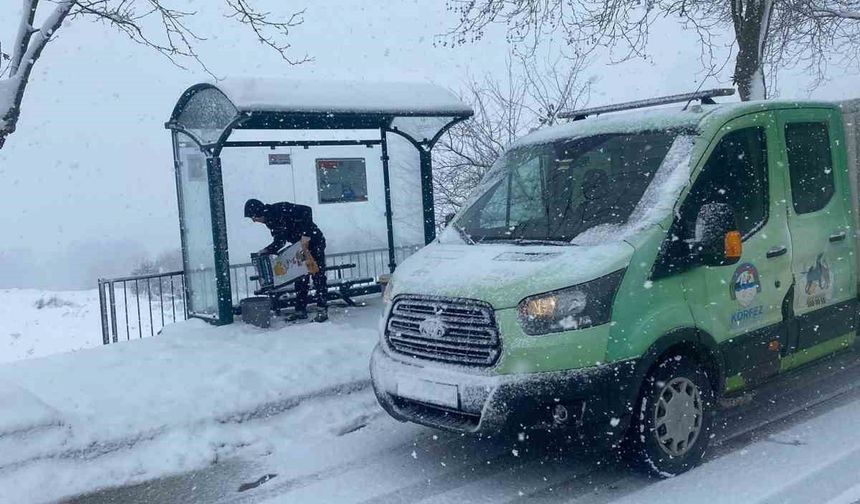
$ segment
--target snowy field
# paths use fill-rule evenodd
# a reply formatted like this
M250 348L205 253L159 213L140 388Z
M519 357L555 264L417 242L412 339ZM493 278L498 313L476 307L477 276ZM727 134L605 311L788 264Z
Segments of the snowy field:
M0 364L15 361L80 350L102 345L102 339L98 290L68 291L50 291L30 289L0 289ZM124 297L122 289L118 287L116 293L117 339L124 341L148 337L176 320L182 320L183 301L179 298L171 305L168 296L164 297L163 305L157 296L153 296L148 310L146 292L141 293L139 307L136 296L127 291L128 299Z
M26 289L0 289L0 363L15 361L98 346L102 344L100 323L98 291L96 289L83 291L49 291Z

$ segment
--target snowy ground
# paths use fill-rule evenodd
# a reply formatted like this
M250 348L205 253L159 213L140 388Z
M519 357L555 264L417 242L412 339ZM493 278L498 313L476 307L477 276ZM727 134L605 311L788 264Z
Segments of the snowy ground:
M305 407L305 401L323 402L367 387L369 355L376 340L380 305L377 297L366 308L333 308L330 323L287 326L281 321L268 331L240 324L219 328L194 320L168 326L160 336L0 365L0 497L0 501L37 502L79 493L95 488L141 481L208 465L239 453L261 454L272 451L271 440L310 439L352 429L352 422L375 407L370 397L349 406L320 410ZM271 425L266 419L291 411L283 421Z
M62 291L58 292L27 289L0 289L0 363L9 362L82 349L102 345L100 328L98 291L94 289L85 291Z
M102 339L98 290L70 291L49 291L30 289L0 289L0 364L10 362L78 350L102 345ZM181 299L176 299L172 305L166 293L163 299L154 294L150 300L143 289L139 299L127 288L125 292L118 285L115 294L117 325L117 340L124 341L148 337L174 322L183 318L183 305Z

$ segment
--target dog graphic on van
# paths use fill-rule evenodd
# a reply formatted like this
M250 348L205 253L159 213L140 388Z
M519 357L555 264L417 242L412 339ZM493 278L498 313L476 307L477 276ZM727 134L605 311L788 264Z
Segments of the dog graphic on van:
M806 278L806 282L804 290L807 296L807 307L820 305L826 303L826 293L829 289L831 285L831 276L829 266L822 253L817 256L815 265L810 267L805 273Z

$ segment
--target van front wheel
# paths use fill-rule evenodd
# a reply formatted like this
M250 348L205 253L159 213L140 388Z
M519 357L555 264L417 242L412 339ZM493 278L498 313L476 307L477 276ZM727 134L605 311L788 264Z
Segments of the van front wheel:
M661 361L645 380L637 407L634 411L630 432L633 462L640 468L659 477L670 477L684 472L697 465L703 458L710 440L713 412L713 394L706 371L697 361L684 355L673 355Z

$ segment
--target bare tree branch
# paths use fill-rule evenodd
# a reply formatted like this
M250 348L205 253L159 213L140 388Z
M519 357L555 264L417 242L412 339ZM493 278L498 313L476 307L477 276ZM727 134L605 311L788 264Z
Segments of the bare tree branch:
M765 81L775 86L777 72L782 69L802 66L819 81L824 79L829 62L837 61L844 67L857 69L860 56L860 0L649 0L644 2L640 0L447 0L447 8L458 16L458 23L442 37L442 45L460 45L482 39L492 25L504 25L509 40L532 50L547 34L560 34L565 43L587 54L599 48L609 49L612 62L648 57L647 46L653 24L660 19L676 19L681 27L698 35L701 62L707 76L715 75L724 65L717 56L720 34L734 32L735 68L733 78L744 99L766 97Z
M474 105L475 115L469 120L457 124L441 138L434 151L434 192L438 211L442 214L454 212L459 209L487 171L510 143L527 133L542 126L555 124L560 111L583 105L588 100L591 82L582 80L587 60L583 54L574 57L537 60L531 55L519 55L509 57L504 79L488 75L481 80L469 79L460 98Z
M49 0L52 10L41 28L37 29L33 26L37 13L41 13L45 4L37 0L24 0L19 26L10 55L0 50L0 149L4 144L6 139L15 129L20 116L21 104L31 71L46 45L65 21L88 19L110 26L136 43L155 51L180 68L191 62L213 75L197 51L198 44L206 40L189 25L199 13L174 6L184 3L180 0ZM294 59L287 54L291 46L287 41L292 28L302 24L304 11L295 12L282 21L272 13L258 10L251 0L222 0L228 11L225 16L248 28L259 42L275 52L287 63L293 65L303 63L310 59L307 55Z
M286 55L291 45L287 43L278 42L279 37L286 40L290 33L291 28L300 25L303 21L304 10L294 13L285 22L271 22L271 12L259 12L249 5L248 0L225 0L226 4L234 11L226 17L235 19L251 28L256 35L260 43L278 52L284 60L292 64L297 64L309 61L309 57L305 55L300 60L293 60ZM275 32L270 36L267 31Z

